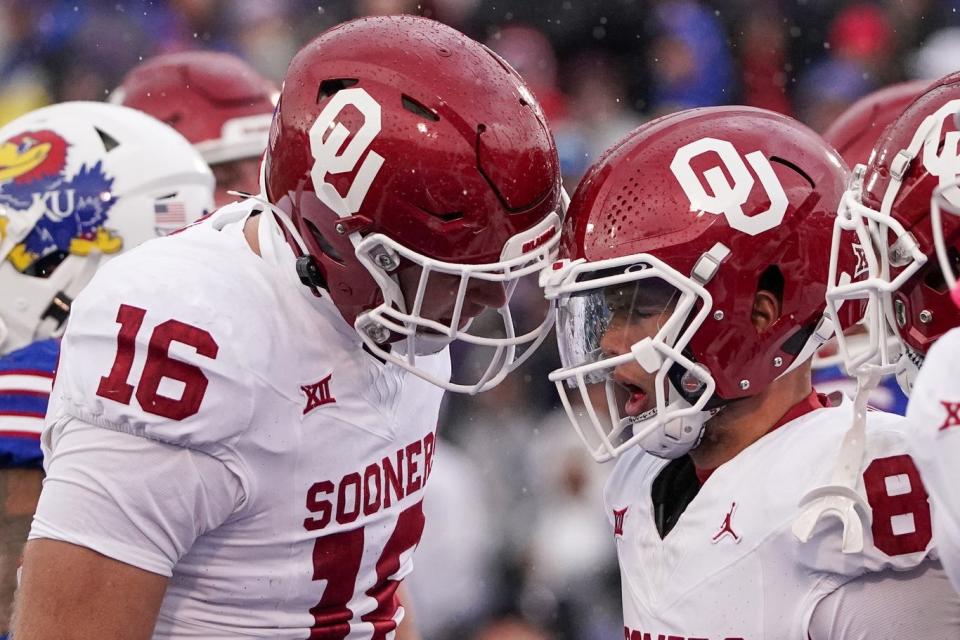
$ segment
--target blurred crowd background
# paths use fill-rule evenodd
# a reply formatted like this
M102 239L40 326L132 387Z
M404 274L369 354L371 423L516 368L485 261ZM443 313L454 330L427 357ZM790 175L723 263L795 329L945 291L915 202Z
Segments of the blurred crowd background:
M682 108L740 102L793 115L820 132L855 99L887 84L911 78L936 78L960 67L960 0L441 0L87 0L5 0L0 6L0 125L37 106L65 100L104 100L130 67L157 53L201 47L238 53L266 75L279 81L296 50L326 27L355 16L390 13L417 13L449 23L499 52L520 71L542 103L556 138L569 191L600 152L647 119ZM473 638L510 640L619 638L620 588L611 529L602 510L601 489L607 468L591 462L566 422L545 373L557 365L551 340L531 363L492 392L473 398L449 397L439 427L448 444L440 450L427 498L428 525L410 586L424 639ZM469 352L454 354L460 366L470 366Z

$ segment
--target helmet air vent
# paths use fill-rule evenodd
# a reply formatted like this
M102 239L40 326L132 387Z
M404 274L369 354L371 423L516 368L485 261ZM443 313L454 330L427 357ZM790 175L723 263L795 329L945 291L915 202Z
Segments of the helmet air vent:
M435 217L440 219L445 223L447 223L462 219L464 214L460 211L453 211L455 212L441 213L430 213Z
M101 129L95 127L95 130L99 137L103 145L106 152L109 152L120 145L119 141L118 141L107 133Z
M811 189L814 189L816 185L813 179L797 165L785 159L775 156L771 156L769 160L780 164L789 168L798 174L809 183Z
M338 79L330 79L322 81L319 86L316 101L318 104L323 100L329 98L339 91L358 84L359 79L340 78Z
M439 115L435 113L430 109L412 98L404 94L401 97L403 108L408 111L425 119L435 122L440 120Z

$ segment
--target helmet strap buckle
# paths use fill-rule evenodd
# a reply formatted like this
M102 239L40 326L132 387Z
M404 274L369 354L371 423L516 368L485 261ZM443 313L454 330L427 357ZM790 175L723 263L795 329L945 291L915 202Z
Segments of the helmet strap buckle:
M310 255L305 255L296 258L296 271L301 283L308 287L326 288L326 282L320 269L314 257Z

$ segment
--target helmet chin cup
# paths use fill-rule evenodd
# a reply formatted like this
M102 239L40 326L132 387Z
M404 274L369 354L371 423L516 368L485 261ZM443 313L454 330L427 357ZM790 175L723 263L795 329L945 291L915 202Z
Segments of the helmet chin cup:
M697 412L663 422L658 427L639 439L637 443L641 448L652 455L666 459L675 459L684 455L697 446L702 438L708 420L714 415L717 411L697 411ZM683 400L671 386L671 396L677 400L691 406Z

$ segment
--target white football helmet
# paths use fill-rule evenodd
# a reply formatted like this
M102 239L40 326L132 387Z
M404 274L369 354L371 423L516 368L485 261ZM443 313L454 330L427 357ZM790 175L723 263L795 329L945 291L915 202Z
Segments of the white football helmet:
M0 340L0 353L9 352L34 340L60 335L73 300L105 259L193 222L213 207L214 176L197 151L174 129L134 109L110 104L90 102L68 102L32 111L0 128Z

